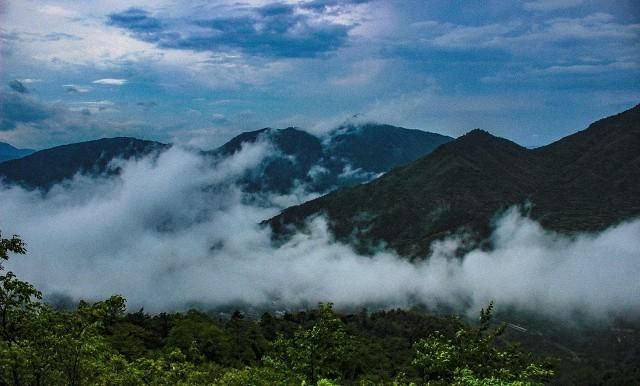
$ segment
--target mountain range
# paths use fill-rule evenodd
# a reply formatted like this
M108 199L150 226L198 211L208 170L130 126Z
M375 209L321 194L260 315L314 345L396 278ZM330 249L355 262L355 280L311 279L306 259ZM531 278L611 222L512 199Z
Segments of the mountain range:
M379 124L344 125L320 138L298 128L275 129L269 128L243 133L216 149L201 152L215 162L236 153L246 144L262 142L271 147L269 154L258 167L250 170L238 181L247 192L267 192L288 193L300 186L314 193L333 192L297 206L291 207L264 223L270 226L276 238L284 237L303 227L310 218L321 214L327 218L330 230L338 240L352 243L364 254L382 245L410 258L427 255L432 242L463 230L473 240L486 242L496 216L511 206L519 206L546 228L567 233L600 230L640 214L640 105L619 114L597 121L584 130L542 147L529 149L479 129L474 130L456 139L432 133ZM44 190L79 173L92 174L117 174L119 170L111 164L111 160L137 158L166 149L171 145L131 138L110 138L55 147L0 163L0 175L6 183L17 183L27 188Z
M439 145L453 140L453 138L437 134L386 125L365 124L360 126L350 125L341 126L322 139L298 128L275 129L269 128L242 133L220 147L203 153L215 161L239 152L243 145L263 141L273 148L257 168L248 171L239 182L247 192L265 192L288 193L301 183L312 192L322 193L332 189L351 185L366 181L394 167L406 164L432 151ZM79 173L89 174L118 173L109 168L110 162L117 158L127 159L144 156L153 151L166 149L171 145L122 137L70 144L40 151L20 159L0 163L0 176L8 183L16 183L30 189L48 189L52 186Z
M367 252L382 244L408 257L427 256L432 242L462 230L472 235L474 240L482 240L489 235L495 215L514 205L527 206L530 215L548 229L567 232L600 230L640 214L640 105L620 114L597 121L586 129L541 148L529 149L481 130L474 130L408 165L391 171L371 182L332 193L303 204L289 208L267 222L277 236L284 237L293 230L304 227L306 221L321 214L326 216L330 229L337 239L355 243L361 252Z
M4 142L0 142L0 162L6 161L23 157L30 154L35 151L31 149L20 149L13 146L9 144Z
M264 140L273 145L276 151L271 153L257 169L249 171L242 180L245 190L253 192L267 191L281 193L289 193L298 184L304 184L305 188L314 192L325 192L332 189L349 186L368 181L380 174L399 166L407 164L432 151L440 145L452 141L451 137L418 130L412 130L389 125L366 124L362 125L344 125L334 130L325 138L320 138L299 129L291 127L282 130L267 128L242 134L210 153L225 156L238 152L243 144Z
M54 185L72 177L78 173L95 175L107 173L113 174L118 172L118 168L110 168L111 161L117 158L126 159L145 156L151 152L168 148L165 144L125 137L118 137L91 141L60 146L35 152L24 157L0 163L0 175L6 183L18 184L26 188L47 190Z

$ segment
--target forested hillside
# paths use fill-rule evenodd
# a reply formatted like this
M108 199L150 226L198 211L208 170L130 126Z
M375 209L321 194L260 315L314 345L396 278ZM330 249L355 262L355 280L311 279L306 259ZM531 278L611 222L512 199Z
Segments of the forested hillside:
M355 242L362 251L383 244L408 257L424 256L428 254L431 243L461 230L472 233L478 240L488 236L495 216L513 205L528 205L531 216L547 228L564 232L598 231L640 215L640 105L616 115L596 122L584 130L539 149L528 149L510 141L476 129L455 140L439 147L432 153L404 167L396 169L369 183L327 195L301 205L289 208L268 222L273 230L280 235L303 226L308 219L320 214L327 215L331 229L339 240Z

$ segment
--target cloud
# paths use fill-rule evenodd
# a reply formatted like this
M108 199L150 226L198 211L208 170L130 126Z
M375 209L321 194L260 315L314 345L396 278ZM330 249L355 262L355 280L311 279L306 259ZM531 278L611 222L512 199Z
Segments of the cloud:
M112 25L125 28L138 33L160 32L162 25L159 20L149 16L149 12L138 8L130 8L122 12L110 14L109 17L109 23Z
M531 11L553 11L561 9L572 8L584 4L585 0L534 0L523 3L523 8Z
M63 85L65 92L66 93L70 94L85 93L89 92L91 89L90 87L71 84L66 84L68 85Z
M0 93L0 131L5 131L15 129L17 125L24 123L39 123L56 115L58 111L54 106L41 103L32 97L25 95L26 91L18 92Z
M110 85L120 86L125 85L128 81L127 79L117 78L102 78L104 79L99 79L95 80L92 82L93 84Z
M74 11L67 8L64 8L60 6L49 4L47 4L38 9L40 12L50 16L58 16L68 18L70 18L78 16L77 12Z
M18 79L21 83L26 84L30 84L39 82L43 81L41 79L25 78L21 78L23 79Z
M109 100L101 100L97 101L75 102L69 106L69 111L80 112L84 115L89 115L98 113L109 112L113 112L117 111L115 108L115 103Z
M23 84L23 83L16 79L11 81L8 84L11 89L16 92L25 94L29 92L29 91Z
M6 266L44 290L46 295L63 294L73 298L98 299L117 292L126 296L132 309L142 306L152 311L183 309L195 304L205 308L233 304L279 307L292 307L333 300L339 306L408 306L419 302L432 306L445 305L473 313L493 299L500 309L514 308L557 318L572 318L576 313L596 320L640 311L640 238L640 221L626 222L600 233L565 236L549 232L513 209L497 221L492 237L493 250L477 249L460 258L453 256L463 239L456 237L437 243L428 259L411 263L386 250L371 256L359 256L350 246L335 242L322 218L313 219L306 232L275 248L268 230L257 223L277 213L282 206L295 204L306 197L274 196L255 201L235 187L234 181L271 153L263 142L244 147L231 158L216 165L194 153L174 147L157 157L121 163L121 177L92 179L81 175L43 195L8 186L0 190L0 229L7 234L18 233L27 241L29 255L12 258Z
M187 20L161 19L140 8L130 8L124 11L110 14L108 21L110 25L126 29L138 39L156 44L160 47L214 52L227 51L240 51L250 55L269 57L296 58L315 57L334 51L345 44L350 30L353 26L331 20L331 7L328 3L316 6L301 4L270 3L259 7L240 7L227 9L227 15L218 8L216 17L207 16L209 11Z
M23 94L15 92L0 92L0 137L4 141L17 144L24 147L41 148L102 137L131 136L145 137L145 133L162 128L156 124L152 126L147 122L133 119L128 116L119 116L117 106L115 102L108 100L83 101L70 103L56 102L45 102L31 94Z
M215 125L229 125L231 122L226 118L224 114L216 113L215 113L211 115L211 123Z
M562 17L549 19L542 22L525 23L517 21L477 25L459 25L446 22L428 21L412 24L413 29L423 37L423 41L429 46L450 49L462 49L467 50L490 49L505 50L520 55L529 56L543 54L553 55L564 50L567 58L575 59L577 53L582 53L576 57L600 55L607 60L621 55L611 55L612 53L629 52L638 53L632 43L640 38L640 25L633 23L620 23L609 13L599 12L580 17ZM594 45L602 46L601 52L593 52ZM630 44L610 44L611 41L627 42Z
M158 104L157 102L153 101L139 101L141 102L137 102L136 105L141 107L147 110L151 109L157 106Z
M607 63L587 63L564 65L558 65L550 66L541 70L540 73L549 74L593 74L611 71L616 71L625 70L632 71L640 68L640 63L632 61L615 61Z

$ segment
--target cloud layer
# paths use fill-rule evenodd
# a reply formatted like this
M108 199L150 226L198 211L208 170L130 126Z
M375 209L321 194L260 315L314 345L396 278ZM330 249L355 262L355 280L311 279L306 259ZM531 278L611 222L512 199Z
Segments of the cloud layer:
M361 113L395 125L428 130L456 136L478 126L527 146L544 144L585 127L592 121L636 105L640 98L638 72L640 64L640 9L636 1L595 2L578 0L509 2L495 1L463 3L339 0L279 1L192 0L188 4L167 0L142 0L132 4L122 0L108 1L8 0L0 16L0 83L16 92L22 90L14 80L39 79L40 83L21 83L40 101L63 105L109 99L119 106L120 114L93 114L92 125L117 132L133 120L148 124L137 129L148 139L189 143L194 133L207 133L218 145L238 132L261 128L297 126L312 129ZM17 146L56 145L77 139L75 128L54 127L37 131L21 126L10 133L0 133L0 140L18 140ZM162 107L157 109L140 108L138 103L152 100ZM84 132L81 139L96 139L89 130Z
M570 237L548 232L513 210L496 223L491 251L473 250L460 259L452 255L463 240L454 237L436 244L428 260L412 263L384 250L371 257L360 256L348 246L334 241L321 217L310 223L309 232L295 235L289 242L275 248L268 232L257 223L305 197L273 196L257 200L240 192L232 182L270 153L263 142L245 148L233 157L215 167L196 154L174 147L155 160L146 159L124 163L120 178L94 180L80 175L44 195L9 186L0 190L0 227L4 234L19 233L28 243L29 255L12 259L7 266L51 295L60 294L77 298L99 299L117 292L126 296L132 308L143 306L152 311L182 309L192 304L206 308L232 304L278 307L312 305L319 301L334 301L340 306L405 306L417 303L450 306L464 312L474 312L494 299L502 310L509 307L567 319L577 314L598 319L640 311L640 220L621 224L598 234L583 234Z
M254 8L239 7L230 14L221 9L223 16L190 18L186 20L162 19L152 16L148 11L138 8L130 8L122 12L113 13L108 16L111 25L126 29L139 39L156 44L161 47L215 52L230 50L238 50L254 55L276 57L313 57L336 50L345 43L350 26L328 20L327 7L303 3L297 5L282 3L274 3Z

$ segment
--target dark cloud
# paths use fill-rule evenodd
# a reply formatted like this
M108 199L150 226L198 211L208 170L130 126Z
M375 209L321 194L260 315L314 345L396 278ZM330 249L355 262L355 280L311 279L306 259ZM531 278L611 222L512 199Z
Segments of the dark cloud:
M140 33L160 31L162 25L159 20L150 16L148 11L138 8L131 8L119 13L115 13L108 16L110 25L121 27Z
M22 93L14 92L0 93L0 131L13 130L18 123L26 123L39 122L50 118L56 114L56 109L46 104L44 104Z
M0 131L9 132L9 136L17 143L23 143L36 148L47 147L101 137L123 136L124 135L142 137L153 130L157 130L158 126L152 126L146 122L134 119L118 120L111 117L100 117L100 112L112 111L113 103L109 101L79 102L68 104L61 102L49 102L43 101L30 94L24 94L11 91L2 91L0 95Z
M145 109L146 110L156 107L158 105L157 102L153 101L139 101L141 102L137 102L136 105Z
M29 91L24 85L23 83L16 79L14 79L8 83L9 87L14 91L20 93L28 93Z
M252 9L247 14L232 16L219 16L208 18L200 18L189 23L195 28L177 28L168 21L161 20L151 16L145 9L131 8L123 12L109 15L109 24L129 30L139 39L155 43L164 48L189 49L200 51L240 50L252 55L272 57L315 57L335 50L345 44L351 26L326 22L321 22L308 13L296 12L298 6L279 3L273 3L268 5ZM317 5L313 10L321 14L326 7Z
M301 7L305 9L310 9L318 11L322 11L326 10L330 7L334 7L342 5L356 4L360 4L369 3L371 0L314 0L301 4Z
M66 85L62 87L64 87L65 93L74 94L79 93L80 91L78 88L72 85Z

